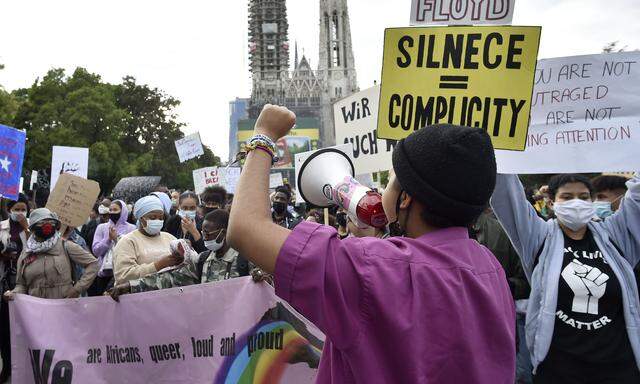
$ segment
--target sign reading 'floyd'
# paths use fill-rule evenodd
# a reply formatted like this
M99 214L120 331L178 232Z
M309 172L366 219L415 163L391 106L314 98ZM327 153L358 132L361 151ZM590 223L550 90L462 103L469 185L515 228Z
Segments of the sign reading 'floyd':
M388 139L402 139L414 131L433 124L452 124L481 128L488 132L496 149L525 150L535 69L541 31L540 27L483 26L473 27L392 28L385 31L385 38L379 113L378 118L378 137Z

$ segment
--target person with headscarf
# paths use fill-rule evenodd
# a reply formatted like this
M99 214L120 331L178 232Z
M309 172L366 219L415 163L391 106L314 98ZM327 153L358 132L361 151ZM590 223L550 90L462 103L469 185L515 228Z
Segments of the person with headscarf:
M98 262L93 255L73 242L63 240L60 231L61 223L56 214L45 208L40 208L31 212L29 219L29 227L31 234L23 248L17 264L16 286L13 290L5 292L4 297L8 300L13 299L13 295L19 293L42 298L53 299L76 298L86 291L93 281L98 271ZM83 267L85 272L80 276L75 275L74 268L75 264Z
M163 231L165 215L165 203L157 195L149 195L138 200L134 206L134 214L137 220L137 229L122 237L117 243L114 249L114 275L116 284L122 283L149 275L169 267L181 264L183 260L180 255L170 252L170 243L177 239L172 235ZM169 201L168 209L170 209L170 200L166 194L160 194L167 197Z
M0 222L0 280L2 287L2 292L14 289L16 280L17 264L18 258L25 244L29 235L29 227L27 218L29 213L28 198L21 193L17 201L10 201L7 203L8 219ZM10 375L11 371L11 354L10 341L9 308L8 304L4 300L0 304L0 354L3 362L2 371L0 374L0 383L4 383Z
M109 208L109 222L101 224L97 227L92 248L93 253L99 261L101 267L97 277L89 292L89 296L98 296L103 294L113 276L113 266L107 266L107 268L103 268L105 257L115 246L120 238L135 230L136 226L128 223L127 220L129 212L125 203L121 200L117 200L112 202Z

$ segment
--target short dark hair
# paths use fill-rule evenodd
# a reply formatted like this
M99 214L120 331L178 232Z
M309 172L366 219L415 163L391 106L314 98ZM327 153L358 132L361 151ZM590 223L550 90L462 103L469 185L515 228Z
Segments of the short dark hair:
M227 193L225 188L221 186L211 186L206 188L203 192L200 197L202 202L204 203L211 202L218 203L223 206L226 202Z
M195 200L197 206L199 203L199 198L197 194L191 191L186 191L182 193L181 193L178 200L178 203L181 204L184 199L191 198Z
M287 188L284 186L279 186L275 188L275 193L284 193L289 201L291 200L291 191Z
M212 222L218 225L218 227L224 228L228 228L229 212L223 209L216 209L209 213L205 216L204 221Z
M549 198L555 202L555 197L559 189L563 186L570 183L582 183L588 188L590 193L593 193L593 186L590 181L586 176L578 174L560 174L552 177L549 181Z
M596 193L609 190L611 191L618 190L627 190L626 184L627 180L625 177L613 175L603 175L595 178L591 181L594 189Z

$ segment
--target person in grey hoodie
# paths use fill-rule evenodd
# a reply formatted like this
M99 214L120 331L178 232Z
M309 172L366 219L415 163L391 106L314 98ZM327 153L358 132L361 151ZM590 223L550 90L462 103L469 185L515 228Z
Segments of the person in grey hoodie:
M93 253L98 260L101 267L107 253L114 247L120 237L125 235L135 230L136 226L127 222L129 212L126 203L121 200L114 200L109 207L109 222L98 225L95 233L92 248ZM99 296L103 294L108 287L110 282L113 277L113 272L102 268L101 269L94 283L88 292L90 296Z
M591 181L580 175L558 175L549 182L549 192L556 218L545 222L527 201L517 175L499 175L491 203L495 214L507 233L521 259L525 273L531 284L531 293L528 305L526 323L526 337L534 369L534 383L640 383L640 304L633 270L640 258L640 177L637 173L627 184L628 189L619 211L604 220L595 221Z

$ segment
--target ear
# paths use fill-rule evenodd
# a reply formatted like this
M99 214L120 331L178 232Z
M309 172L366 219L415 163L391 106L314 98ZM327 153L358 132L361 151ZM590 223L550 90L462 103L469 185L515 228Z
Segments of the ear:
M411 205L412 201L412 197L405 192L403 190L401 197L400 209L406 209Z

